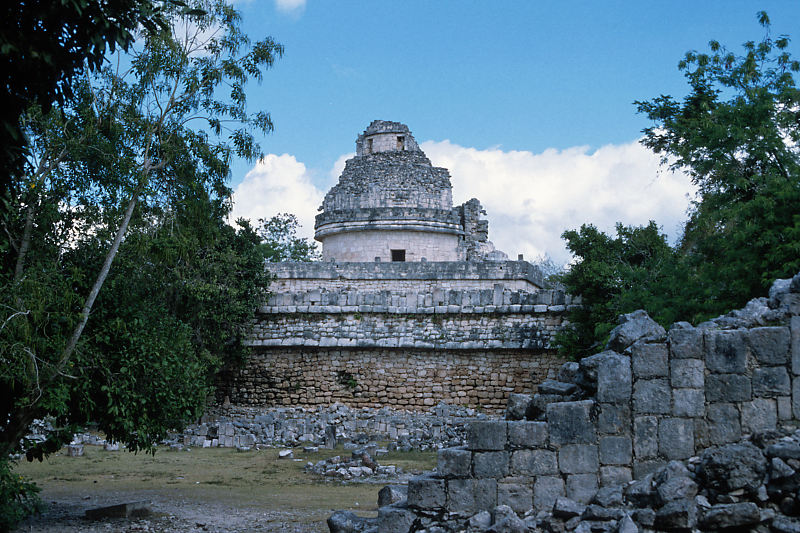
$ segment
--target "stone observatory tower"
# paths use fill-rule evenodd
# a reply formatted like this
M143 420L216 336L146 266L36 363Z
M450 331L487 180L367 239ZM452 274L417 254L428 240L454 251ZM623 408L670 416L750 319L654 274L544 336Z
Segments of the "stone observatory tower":
M349 262L460 261L469 260L508 259L502 252L497 252L488 240L488 222L479 219L483 211L476 199L454 208L452 204L452 188L448 169L433 166L417 144L408 127L398 122L376 120L356 139L356 156L347 161L338 183L326 195L316 219L315 238L322 243L323 261Z

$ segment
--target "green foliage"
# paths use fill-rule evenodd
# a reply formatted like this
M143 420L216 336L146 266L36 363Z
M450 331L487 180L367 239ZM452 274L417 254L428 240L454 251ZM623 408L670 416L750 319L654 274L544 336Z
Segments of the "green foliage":
M255 159L262 154L255 137L272 129L268 113L246 108L245 87L282 54L283 48L269 38L254 44L239 30L239 14L222 2L199 2L189 6L166 4L162 14L172 31L144 31L126 53L112 58L97 72L85 71L71 86L71 94L59 110L33 106L24 121L32 149L29 172L16 179L8 215L0 222L8 239L0 251L0 402L0 454L23 451L32 460L58 449L76 426L92 420L114 440L123 441L131 450L149 450L169 430L196 416L207 398L216 368L246 357L243 327L248 324L267 286L259 237L251 227L232 228L225 224L230 208L230 190L226 185L233 156ZM43 444L26 442L23 438L32 419L50 417L56 427Z
M38 495L40 489L34 484L25 480L23 476L16 474L12 471L11 464L7 457L1 457L0 462L0 531L8 531L15 527L18 523L29 515L41 511L42 503Z
M763 294L773 279L792 275L800 269L800 110L800 93L795 84L794 73L800 71L800 64L787 53L788 36L771 37L767 14L761 11L757 17L766 30L762 41L744 43L744 55L738 55L712 40L707 53L688 52L680 64L691 90L681 103L668 95L637 103L639 111L653 120L655 125L644 130L643 144L662 156L662 163L689 173L699 190L699 197L694 204L680 245L704 297L715 302L706 310L722 312Z
M677 256L652 220L647 227L626 227L618 223L614 239L591 225L583 225L579 231L567 231L562 235L575 258L575 264L558 279L570 293L581 295L582 305L569 311L569 319L572 327L561 331L556 340L562 354L579 358L596 352L602 347L616 323L618 315L644 307L658 322L668 323L676 319L684 309L671 282L679 267Z
M71 96L73 79L86 66L95 71L100 68L108 50L114 51L118 46L126 50L133 41L135 28L140 24L154 32L167 28L165 13L167 5L176 3L147 0L118 0L114 2L103 2L96 0L71 0L67 1L31 0L23 2L4 2L0 11L0 78L6 90L0 128L0 166L11 175L21 175L27 144L19 119L33 102L48 109L52 103L63 103ZM3 178L0 182L0 198L8 182Z
M257 232L262 241L262 252L267 262L294 261L310 261L319 260L320 256L316 243L305 238L296 237L299 222L294 214L281 213L269 219L259 219L259 224Z
M757 15L766 32L761 42L745 42L743 55L737 55L712 40L709 53L688 52L679 65L689 83L690 93L681 101L663 95L649 101L636 102L639 110L655 122L644 130L643 144L661 156L662 165L688 173L699 190L676 250L670 248L653 223L644 228L618 228L614 239L589 226L563 234L577 262L562 278L567 290L583 297L584 308L570 313L572 328L560 334L561 352L581 357L602 346L618 315L642 308L665 327L675 320L701 321L745 305L748 300L763 295L774 279L790 277L800 269L800 96L792 73L800 71L800 64L787 54L788 36L770 37L768 17L762 12Z

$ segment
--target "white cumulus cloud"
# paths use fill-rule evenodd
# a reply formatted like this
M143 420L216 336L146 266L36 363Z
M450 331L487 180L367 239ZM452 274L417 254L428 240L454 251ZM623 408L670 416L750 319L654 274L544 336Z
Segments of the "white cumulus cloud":
M297 236L313 238L314 228L314 218L317 213L317 208L321 205L324 193L313 184L306 166L292 155L286 154L281 155L269 154L249 171L242 182L234 189L233 200L234 204L231 219L246 218L255 224L259 218L269 218L279 213L291 213L297 216L301 224Z
M306 0L275 0L275 5L278 11L286 13L296 13L301 11L305 8Z
M574 147L563 150L549 149L537 154L527 151L480 150L459 146L446 140L439 142L427 141L420 146L435 165L448 168L451 174L456 205L474 197L479 199L487 212L489 223L489 238L512 259L521 252L530 260L547 253L560 264L570 259L561 236L564 230L579 228L582 223L591 223L606 232L612 232L617 221L627 225L643 225L654 219L674 242L681 224L685 219L690 196L694 190L687 175L665 171L659 167L658 158L637 142L619 145L607 145L592 152L586 147Z
M473 197L478 198L487 212L490 240L513 259L522 252L529 261L546 254L559 263L566 263L571 258L560 235L567 229L576 229L585 223L592 223L601 230L613 233L616 221L628 225L643 225L654 219L673 242L678 236L694 188L685 174L668 172L659 166L658 158L636 142L602 147L592 152L586 147L574 147L562 150L548 149L541 153L493 149L481 150L457 145L446 140L441 142L427 141L420 146L435 165L449 169L452 181L454 203L459 204ZM252 169L235 189L233 219L242 216L255 222L282 212L295 213L302 225L300 236L313 237L314 218L328 188L337 181L346 161L355 154L349 153L339 157L319 187L315 185L306 166L290 154L269 155Z

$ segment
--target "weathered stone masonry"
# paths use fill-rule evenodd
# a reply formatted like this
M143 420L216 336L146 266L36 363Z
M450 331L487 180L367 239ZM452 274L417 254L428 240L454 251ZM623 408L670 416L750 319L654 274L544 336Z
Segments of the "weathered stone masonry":
M491 411L503 410L509 392L532 392L534 385L552 375L561 362L551 348L552 338L559 328L571 299L559 291L524 292L504 290L500 284L493 290L414 292L307 291L275 294L261 311L250 338L255 351L247 367L228 377L221 390L235 404L268 405L324 405L339 401L353 406L392 406L421 409L443 402L481 407Z
M260 309L250 337L255 352L247 367L226 373L219 386L220 401L227 396L232 403L251 405L323 405L338 401L352 406L395 406L422 410L441 401L499 411L504 407L504 398L511 392L532 392L538 383L554 373L558 363L551 342L573 300L562 292L547 290L540 269L522 260L511 261L488 240L488 222L480 217L485 213L476 198L454 208L448 170L432 166L405 125L396 122L373 121L356 141L356 156L347 161L339 181L326 195L316 219L315 238L322 242L323 262L270 264L274 279L271 299Z
M414 479L409 482L407 503L380 509L379 531L406 531L418 516L470 516L504 503L521 514L530 509L551 511L557 498L564 495L576 503L590 503L601 487L613 487L645 476L673 460L685 460L710 447L738 441L744 436L788 426L796 428L800 420L800 273L792 280L778 280L767 298L754 299L745 308L695 328L686 323L675 323L667 334L641 312L630 315L612 335L609 350L575 363L566 363L559 372L559 380L541 386L552 394L586 399L545 402L543 412L535 410L536 400L521 411L539 420L471 422L467 430L467 447L440 450L438 473Z

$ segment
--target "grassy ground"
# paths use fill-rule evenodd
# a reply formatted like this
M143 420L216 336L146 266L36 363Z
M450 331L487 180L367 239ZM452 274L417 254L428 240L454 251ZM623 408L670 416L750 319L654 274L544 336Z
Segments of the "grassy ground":
M304 464L337 455L348 457L351 452L339 449L307 453L298 448L294 450L295 460L278 458L278 449L243 452L223 448L193 449L189 451L159 451L154 456L140 453L135 455L124 451L110 452L94 446L86 446L83 457L68 457L63 452L52 456L41 463L20 463L16 470L42 487L44 500L56 502L68 496L96 500L98 495L109 494L117 498L145 496L152 500L189 501L195 504L205 502L226 506L267 511L289 512L321 525L333 509L351 509L365 516L374 515L377 508L377 492L386 481L379 484L330 481L303 471ZM393 452L379 459L381 465L395 464L407 471L429 470L435 466L435 452Z

